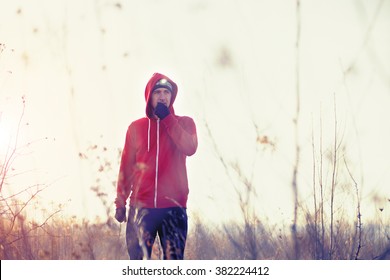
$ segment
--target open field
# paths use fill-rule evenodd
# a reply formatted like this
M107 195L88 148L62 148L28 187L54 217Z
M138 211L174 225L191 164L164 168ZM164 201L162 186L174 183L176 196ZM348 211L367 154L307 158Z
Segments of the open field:
M390 132L389 128L390 80L390 1L380 0L211 1L204 0L172 1L75 0L57 1L41 0L39 4L28 1L2 1L0 15L3 23L0 27L0 259L15 260L127 260L124 224L120 225L113 218L118 171L126 130L130 123L145 115L144 89L146 78L155 72L163 72L179 83L180 90L174 112L194 118L199 144L197 152L186 161L190 188L188 208L189 226L185 258L193 260L225 259L322 260L390 259ZM162 250L156 244L153 257L160 260Z
M2 218L0 226L0 259L33 260L59 259L67 260L71 259L96 260L128 259L125 243L124 225L120 226L114 220L110 219L106 222L94 223L86 221L79 223L74 220L58 220L54 218L43 225L38 225L19 218L10 233L8 229L10 224ZM284 260L295 259L294 243L291 237L290 228L269 227L258 221L245 225L232 224L221 226L206 226L197 220L190 228L187 244L185 258L194 260L255 259L267 259ZM357 259L390 259L390 225L366 223L363 227L359 249L359 238L354 225L339 221L336 226L332 259L345 260L356 258L357 250L360 249ZM309 224L298 229L299 259L330 259L329 248L327 244L322 244L315 236L314 228ZM154 252L154 258L161 258L160 248L155 243ZM325 238L326 243L328 238L328 232Z

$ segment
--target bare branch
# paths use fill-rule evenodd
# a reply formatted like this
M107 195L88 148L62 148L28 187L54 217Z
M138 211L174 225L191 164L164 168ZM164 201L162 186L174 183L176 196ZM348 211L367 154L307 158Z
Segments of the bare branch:
M297 233L298 211L298 172L300 160L299 130L300 104L300 30L301 32L300 0L296 0L296 49L295 47L296 55L296 67L295 71L296 75L296 108L294 121L295 139L295 161L293 169L292 188L294 200L294 212L293 223L291 229L293 239L295 259L299 259L300 252L299 251L299 245Z
M344 162L347 170L350 176L350 177L354 183L356 193L357 203L357 224L356 228L358 233L358 244L356 250L354 259L356 260L360 257L359 256L362 246L362 222L361 215L360 198L358 185L351 172L349 168L345 159L344 157Z

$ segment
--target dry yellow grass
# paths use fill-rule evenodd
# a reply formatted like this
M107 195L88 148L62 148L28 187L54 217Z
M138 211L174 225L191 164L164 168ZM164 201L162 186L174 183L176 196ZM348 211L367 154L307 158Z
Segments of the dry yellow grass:
M28 259L50 260L57 259L63 260L76 259L83 260L128 259L125 242L125 235L124 225L120 226L111 219L104 223L94 223L87 221L77 222L76 219L60 220L54 218L41 227L30 228L35 224L21 219L6 236L4 235L7 229L8 222L3 219L0 225L0 258L21 260ZM221 226L208 226L196 221L191 227L188 237L185 255L186 259L206 260L215 259L270 259L283 260L294 259L293 244L289 228L268 227L259 223L246 225L232 224ZM365 224L363 234L360 259L389 259L388 248L390 244L388 233L389 225ZM339 222L336 226L335 245L332 259L353 259L356 246L355 226L344 222ZM298 229L300 252L300 259L318 259L321 255L316 251L315 242L310 225ZM161 259L161 251L156 242L153 252L153 259ZM251 237L248 232L255 233Z

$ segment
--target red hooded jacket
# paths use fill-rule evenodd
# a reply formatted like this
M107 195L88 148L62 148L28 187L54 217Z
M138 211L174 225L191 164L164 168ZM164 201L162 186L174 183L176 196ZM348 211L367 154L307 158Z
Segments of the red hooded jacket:
M130 205L136 207L154 208L181 207L186 207L189 190L186 167L186 157L195 154L198 145L197 140L196 127L194 121L189 117L175 115L173 105L177 95L178 87L173 81L164 75L155 73L148 82L145 89L146 111L146 116L131 123L127 130L126 139L122 155L117 186L117 196L115 203L117 208L125 207L127 199L130 195ZM169 109L171 113L161 121L155 117L150 102L153 86L161 79L167 79L173 87Z

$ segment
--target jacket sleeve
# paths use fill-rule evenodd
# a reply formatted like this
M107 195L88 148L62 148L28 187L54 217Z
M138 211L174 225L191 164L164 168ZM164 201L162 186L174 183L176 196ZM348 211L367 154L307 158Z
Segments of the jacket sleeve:
M126 202L130 194L133 182L134 165L135 161L134 135L131 124L128 129L126 134L126 138L124 148L122 152L119 172L117 184L117 195L115 201L116 208L122 208L126 206Z
M178 118L170 114L164 119L160 122L166 127L168 134L173 141L181 152L188 156L192 155L196 152L198 144L196 129L195 123L191 118L187 117L182 117Z

